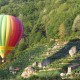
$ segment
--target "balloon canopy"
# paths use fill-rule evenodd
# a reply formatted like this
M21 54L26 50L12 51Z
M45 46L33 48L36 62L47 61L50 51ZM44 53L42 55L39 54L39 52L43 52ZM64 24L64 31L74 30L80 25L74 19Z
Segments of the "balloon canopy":
M21 21L15 17L10 15L0 15L0 56L3 58L7 56L10 52L12 50L13 50L16 45L20 40L22 36L23 32L23 25Z

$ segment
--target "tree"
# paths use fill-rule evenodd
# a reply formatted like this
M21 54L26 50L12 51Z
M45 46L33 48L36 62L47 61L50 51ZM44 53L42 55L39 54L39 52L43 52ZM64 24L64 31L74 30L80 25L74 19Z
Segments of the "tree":
M60 38L64 38L65 34L66 36L66 31L64 23L62 23L59 28L59 33L58 34Z

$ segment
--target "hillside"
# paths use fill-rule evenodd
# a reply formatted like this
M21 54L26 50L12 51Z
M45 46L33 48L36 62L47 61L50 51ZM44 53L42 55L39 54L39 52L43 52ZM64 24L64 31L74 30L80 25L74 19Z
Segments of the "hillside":
M79 58L80 54L80 27L79 29L80 25L80 0L0 0L0 14L7 14L15 16L20 19L23 23L24 27L24 33L22 38L18 44L15 48L7 58L7 60L5 63L1 63L0 61L0 80L8 80L12 79L17 80L55 80L62 80L60 76L60 73L66 73L67 71L68 66L72 65L73 64L80 64L80 61L76 58ZM35 62L42 63L43 61L45 62L46 60L49 61L46 65L45 68L40 68L35 66L34 68L36 71L36 75L33 75L32 77L25 79L20 76L25 68L26 67L33 64ZM74 46L78 47L77 48L77 54L72 57L70 57L69 52L69 50ZM19 69L19 71L15 74L14 75L9 72L9 67L11 66L18 67ZM72 75L67 78L73 77L73 80L78 80L80 75L79 73L76 77L76 75ZM71 72L74 72L72 73L78 72L80 71L80 67L79 66ZM67 49L66 47L67 45Z

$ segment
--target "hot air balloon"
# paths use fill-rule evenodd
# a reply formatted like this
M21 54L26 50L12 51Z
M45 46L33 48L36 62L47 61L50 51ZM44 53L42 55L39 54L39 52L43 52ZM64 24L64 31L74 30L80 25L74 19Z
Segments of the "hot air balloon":
M22 36L23 32L23 25L21 21L15 17L10 15L0 15L0 55L3 60L9 53L10 55L10 53L14 48L16 45L20 40Z

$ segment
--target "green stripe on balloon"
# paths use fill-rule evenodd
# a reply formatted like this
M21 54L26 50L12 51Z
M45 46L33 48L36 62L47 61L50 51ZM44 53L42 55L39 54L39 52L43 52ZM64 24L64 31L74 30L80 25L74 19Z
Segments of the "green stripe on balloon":
M8 45L10 38L12 32L11 29L11 22L9 16L10 15L5 16L7 17L7 21L6 24L7 22L6 29L6 35L5 46L9 46ZM11 32L11 33L10 34L10 32Z
M6 46L5 45L6 33L6 19L7 19L5 15L3 18L2 27L2 31L1 32L2 36L1 34L2 40L2 46Z
M3 17L2 26L1 36L2 42L2 46L6 46L5 45L6 33L6 16ZM5 50L2 50L2 53L5 53Z
M3 15L1 15L0 18L0 47L2 45L1 34L2 29L2 25Z
M0 18L0 46L2 46L2 43L1 34L2 36L1 31L2 31L2 27L3 15L1 15ZM4 52L2 51L4 50L0 50L0 53Z

